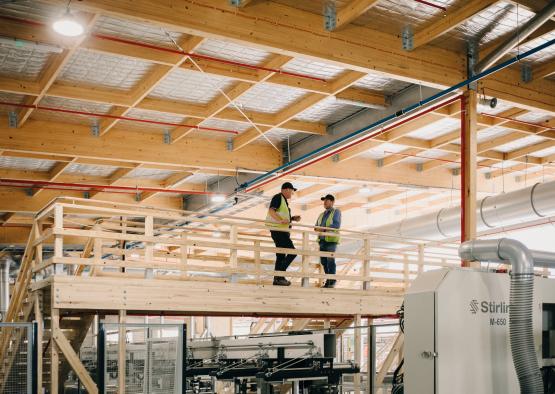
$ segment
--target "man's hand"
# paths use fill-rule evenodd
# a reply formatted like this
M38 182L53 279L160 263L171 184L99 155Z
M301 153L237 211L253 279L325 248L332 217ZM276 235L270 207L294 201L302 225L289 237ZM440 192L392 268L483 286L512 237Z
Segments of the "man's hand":
M301 220L301 216L297 215L294 216L290 219L293 221L295 221L299 222Z
M281 219L283 220L280 220L280 224L289 224L289 221L285 219Z

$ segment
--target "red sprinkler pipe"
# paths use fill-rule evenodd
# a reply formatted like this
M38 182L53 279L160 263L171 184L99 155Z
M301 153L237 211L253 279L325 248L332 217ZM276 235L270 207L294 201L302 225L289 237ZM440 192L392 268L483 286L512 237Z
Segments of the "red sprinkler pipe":
M173 193L176 194L201 195L213 195L218 193L203 191L186 190L143 187L132 187L124 186L104 185L92 184L70 183L46 181L0 178L0 185L4 186L29 185L35 187L46 187L51 186L65 188L64 190L76 190L71 188L84 188L96 191L104 191L135 194L139 192Z
M0 187L18 188L25 189L43 189L63 191L91 192L95 190L89 189L78 189L67 187L40 186L27 185L17 184L4 184L0 179ZM106 191L106 193L117 194L137 194L132 192L122 191Z
M466 207L466 193L465 186L466 172L465 167L463 163L461 163L460 172L461 177L460 180L461 188L460 186L461 198L461 213L460 217L461 237L461 243L466 242L466 214L467 216ZM461 142L460 146L461 152L461 161L463 161L466 149L466 127L467 105L465 96L461 96L460 103L461 107L460 126L460 138ZM465 261L461 261L461 266L464 267L468 266L468 262Z
M167 52L220 63L257 70L272 72L284 75L301 78L325 82L325 79L304 74L292 72L288 72L280 69L253 65L246 63L229 60L206 55L197 54L183 51L178 49L173 49L145 43L142 43L113 36L95 33L91 33L90 35L96 38L118 42L159 51ZM45 26L47 25L41 22L5 16L0 16L1 19L10 20L19 23L27 24L35 26Z
M480 115L497 119L505 120L530 126L541 128L548 130L555 130L555 128L536 123L524 121L508 117L497 115L485 113L481 112Z
M120 116L90 112L73 110L42 106L40 105L23 104L8 102L0 102L0 105L11 106L25 108L30 108L55 112L67 113L80 115L91 116L114 119L124 120L128 121L168 126L177 127L193 128L199 130L213 131L232 134L239 134L239 131L193 125L183 124L159 121L141 119L124 116Z
M414 1L422 4L427 5L434 8L442 10L445 12L447 12L447 8L436 4L434 3L429 2L425 0L412 0Z
M376 137L403 124L418 118L423 115L441 108L461 99L461 96L459 95L444 102L430 107L419 113L396 122L392 123L392 124L351 143L341 147L339 147L323 155L310 160L295 167L258 184L253 185L245 190L247 193L292 173L300 170L334 155L351 148L361 143Z

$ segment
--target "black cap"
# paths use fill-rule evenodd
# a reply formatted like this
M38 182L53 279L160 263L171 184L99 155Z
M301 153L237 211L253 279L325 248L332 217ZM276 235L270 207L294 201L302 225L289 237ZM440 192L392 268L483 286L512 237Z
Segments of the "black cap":
M323 201L328 200L335 201L335 197L333 195L329 194L328 194L325 196L321 197L321 201Z
M297 191L297 189L291 184L293 183L287 182L286 182L282 184L281 188L282 190L285 189L291 189L295 191Z

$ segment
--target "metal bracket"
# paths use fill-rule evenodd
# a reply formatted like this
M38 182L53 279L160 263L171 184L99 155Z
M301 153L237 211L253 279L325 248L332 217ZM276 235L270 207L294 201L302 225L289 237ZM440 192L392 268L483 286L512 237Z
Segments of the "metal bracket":
M338 154L334 154L332 157L332 162L339 162L340 158L340 155Z
M532 69L530 65L531 64L522 64L521 67L521 77L522 81L527 83L532 81Z
M467 77L470 78L475 75L475 67L478 62L479 53L478 50L478 44L473 40L469 40L467 43ZM478 85L476 80L468 85L471 90L477 90Z
M402 48L407 51L412 51L414 48L414 34L410 25L408 25L403 28L402 33Z
M334 1L326 1L324 4L324 13L323 11L324 19L324 26L327 31L334 31L337 25L337 19L336 6Z
M452 170L452 175L456 176L460 175L460 170L459 168L455 168L453 169Z
M233 151L233 138L229 137L228 136L227 143L227 151L229 151L229 152Z
M378 159L377 162L377 166L379 167L383 167L384 163L384 159Z
M95 124L91 125L91 134L95 137L99 137L100 133L100 129L98 124Z
M90 199L90 193L87 191L83 193L83 198L88 199Z
M423 170L423 163L417 163L416 166L416 171L418 172L422 172Z
M288 146L286 142L285 141L282 145L282 156L283 162L284 164L289 163L290 159L289 155L289 151Z
M485 179L491 179L492 175L491 172L486 172L485 175Z
M33 195L33 189L31 188L26 188L25 191L26 195L32 197Z
M240 7L241 5L241 1L243 0L229 0L230 5L236 7Z
M164 136L163 138L164 144L171 144L171 132L169 130L165 130L164 132Z
M10 111L8 114L8 127L11 128L17 128L18 124L18 119L17 112L14 111Z
M141 192L137 192L135 195L135 200L136 202L140 202L141 200Z

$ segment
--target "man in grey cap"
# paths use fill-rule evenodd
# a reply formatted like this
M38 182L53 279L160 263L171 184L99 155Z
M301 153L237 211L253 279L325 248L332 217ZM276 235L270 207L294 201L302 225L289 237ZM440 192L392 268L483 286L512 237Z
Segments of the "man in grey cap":
M292 216L288 203L288 200L292 197L293 191L298 190L289 182L284 182L281 188L281 192L273 196L267 213L266 222L266 226L270 228L271 236L277 248L282 248L295 249L294 245L291 239L289 230L291 226L291 221L300 221L301 216ZM276 253L275 271L285 271L291 263L296 257L295 254ZM273 285L288 286L292 283L282 276L276 276L273 281Z
M319 216L316 223L315 231L321 232L318 238L320 251L329 252L335 252L340 239L338 230L341 228L341 213L338 209L334 208L335 199L333 195L329 194L321 198L325 210ZM336 274L336 267L335 258L331 257L321 257L321 263L326 274ZM328 279L323 287L327 288L331 288L335 287L336 279Z

